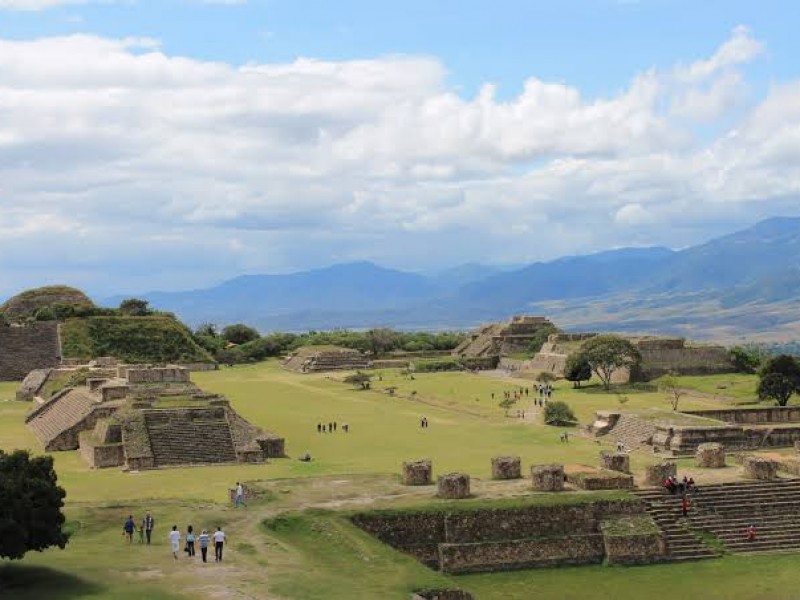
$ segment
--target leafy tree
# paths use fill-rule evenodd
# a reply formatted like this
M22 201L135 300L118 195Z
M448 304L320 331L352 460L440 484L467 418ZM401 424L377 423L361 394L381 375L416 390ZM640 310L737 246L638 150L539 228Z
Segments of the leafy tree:
M759 373L762 378L770 374L781 374L791 381L796 391L800 391L800 363L795 357L785 354L781 354L767 360L763 365Z
M780 373L768 373L760 379L757 391L760 400L775 400L779 406L786 406L792 394L796 391L796 387L793 381L786 376Z
M119 311L122 315L129 316L146 316L152 314L152 312L149 308L149 302L145 300L136 298L129 298L122 301L119 306Z
M593 370L601 380L605 389L610 389L612 374L622 368L634 368L641 360L641 356L637 348L628 340L618 336L609 334L596 336L586 341L582 346L580 352L590 364Z
M367 337L370 350L374 356L381 356L396 346L397 340L397 336L395 332L390 329L384 328L377 328L367 331Z
M363 390L367 390L370 389L372 375L359 371L355 373L347 376L342 380L346 383L354 385L358 387Z
M756 373L764 362L768 359L768 354L764 348L753 344L741 346L733 346L729 351L732 362L737 372L744 373Z
M216 324L207 322L204 322L195 329L194 334L195 336L212 337L218 337L219 335L218 329Z
M537 374L535 381L545 384L551 383L557 379L553 373L549 371L542 371Z
M33 316L36 321L52 321L56 319L56 315L54 310L49 306L43 306L36 310Z
M544 414L544 420L547 425L560 426L573 426L577 423L577 419L568 404L562 401L551 401L546 404Z
M61 511L66 493L58 484L52 457L44 456L31 458L27 450L17 450L8 454L0 449L0 558L20 559L30 550L40 551L52 546L65 547L70 536L62 530L65 518Z
M513 397L509 396L503 398L498 404L500 408L504 409L504 415L508 417L508 410L513 407L516 401Z
M565 367L565 379L573 383L573 387L580 388L582 381L587 381L591 379L592 371L591 363L579 352L574 352L567 356Z
M255 329L244 324L239 323L226 326L221 333L222 338L229 343L237 344L244 344L258 339L260 336L259 332Z
M677 378L672 374L667 374L659 379L658 385L659 389L666 394L671 405L673 411L677 411L680 399L680 398L686 394L686 390L681 387Z

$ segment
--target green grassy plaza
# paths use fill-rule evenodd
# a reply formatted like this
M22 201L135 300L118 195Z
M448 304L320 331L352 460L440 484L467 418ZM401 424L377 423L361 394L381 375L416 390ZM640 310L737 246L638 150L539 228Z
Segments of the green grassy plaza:
M536 597L637 599L669 593L691 598L800 598L800 574L797 554L733 556L691 563L625 568L604 566L536 570L452 577L435 572L375 540L349 523L348 511L435 504L432 488L403 488L397 479L402 460L426 457L433 460L434 475L459 470L471 474L476 498L466 504L503 496L510 501L573 501L581 492L547 495L530 493L526 482L489 482L491 456L518 453L525 475L530 464L551 462L596 465L599 450L608 447L576 434L565 444L558 439L563 430L543 425L532 394L504 415L497 404L505 391L533 385L532 381L463 373L416 374L413 381L394 370L376 374L371 391L358 391L338 381L343 375L301 375L281 370L275 361L192 375L200 388L227 395L235 409L255 424L285 435L290 458L273 460L268 464L184 468L125 473L118 469L90 470L76 452L54 453L59 482L67 491L66 515L72 538L66 549L30 553L21 561L0 563L0 595L4 599L168 599L177 598L406 599L413 588L458 587L473 592L480 600ZM597 385L574 391L568 382L557 382L554 398L569 402L583 425L600 409L636 411L656 419L669 418L670 406L663 393L632 388L605 394ZM706 409L752 402L756 380L753 376L684 377L681 384L694 391L681 399L681 409ZM181 530L223 527L229 538L224 562L203 564L198 557L173 560L166 535L174 523ZM40 454L40 445L22 422L30 404L12 400L16 384L0 384L0 446L4 449L26 448ZM156 519L153 546L128 545L121 532L128 513L139 522L148 509ZM258 494L245 509L234 509L227 501L229 488L238 480L247 482ZM318 434L317 423L349 424L350 433ZM635 472L653 459L638 451L631 456ZM309 464L295 459L306 451L314 458ZM420 416L426 416L431 426L420 429ZM695 477L702 482L702 469L691 469ZM525 410L525 418L516 418L516 410Z

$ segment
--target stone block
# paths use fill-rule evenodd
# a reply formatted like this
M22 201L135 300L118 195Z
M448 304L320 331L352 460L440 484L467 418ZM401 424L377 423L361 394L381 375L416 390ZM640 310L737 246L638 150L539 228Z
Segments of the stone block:
M470 479L469 475L462 473L452 473L439 476L437 482L437 496L446 499L461 499L470 497Z
M600 468L619 472L629 474L630 472L630 456L626 453L617 453L601 452L600 457Z
M743 467L743 475L748 478L762 480L773 480L777 478L778 463L774 460L752 455L744 456L742 463Z
M517 456L498 456L492 458L491 464L492 470L492 478L496 480L519 479L521 476L521 459Z
M532 488L541 491L562 491L564 488L564 467L560 464L546 464L542 465L535 465L531 467L531 472Z
M404 462L402 468L402 481L403 485L411 486L428 485L432 484L432 462L428 459Z
M722 468L726 466L725 453L723 445L719 443L703 443L698 446L695 454L696 462L696 466L706 468Z
M799 455L800 453L800 441L795 441L793 445L794 445L795 453L796 451Z
M645 470L645 479L648 485L662 486L668 477L672 476L677 476L677 467L676 463L668 461L647 466Z

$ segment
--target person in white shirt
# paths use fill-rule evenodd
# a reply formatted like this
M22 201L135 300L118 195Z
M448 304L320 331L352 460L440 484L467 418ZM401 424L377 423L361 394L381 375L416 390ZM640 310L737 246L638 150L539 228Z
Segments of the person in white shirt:
M181 535L176 526L175 524L169 534L174 559L178 560L178 554L180 547L180 543Z
M221 529L220 527L217 527L217 531L213 534L213 538L215 547L215 562L221 562L223 557L223 546L226 539L225 533Z
M241 483L237 481L236 485L235 500L235 507L246 506L244 498L244 489Z

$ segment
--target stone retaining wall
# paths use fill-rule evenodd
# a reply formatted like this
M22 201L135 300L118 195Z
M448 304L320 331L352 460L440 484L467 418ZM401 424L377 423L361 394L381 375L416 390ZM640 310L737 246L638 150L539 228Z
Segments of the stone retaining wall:
M752 424L789 423L800 423L800 406L776 407L737 408L735 409L682 411L683 413L734 424Z
M699 445L706 443L720 443L729 451L753 450L759 448L782 447L792 447L796 441L800 441L800 424L795 427L770 427L749 428L736 425L720 426L674 426L656 425L656 433L653 438L653 446L660 452L676 456L694 455Z
M58 336L58 326L56 322L36 322L22 326L14 326L0 325L0 381L21 381L34 369L56 368L60 362L60 346Z

